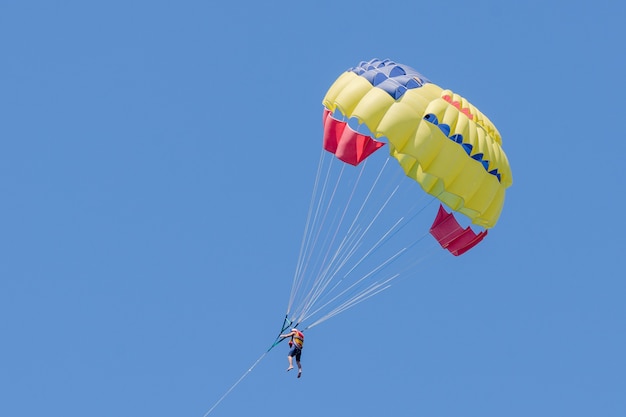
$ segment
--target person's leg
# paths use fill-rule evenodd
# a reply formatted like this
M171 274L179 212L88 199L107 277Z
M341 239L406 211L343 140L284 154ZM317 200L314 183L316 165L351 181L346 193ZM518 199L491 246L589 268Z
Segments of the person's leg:
M300 378L301 376L302 370L301 361L300 363L301 355L301 351L299 351L296 356L296 362L298 369L298 376L296 377Z
M292 369L293 369L293 357L290 355L288 355L289 366L287 370L288 371Z

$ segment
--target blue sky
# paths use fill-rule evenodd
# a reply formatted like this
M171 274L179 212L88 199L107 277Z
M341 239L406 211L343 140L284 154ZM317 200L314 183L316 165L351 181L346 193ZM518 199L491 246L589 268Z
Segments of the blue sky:
M297 411L300 416L336 415L513 416L626 416L626 317L623 255L624 157L626 146L622 137L625 60L623 52L625 4L617 1L433 2L333 2L85 1L52 2L3 0L0 4L0 187L3 197L0 206L0 414L10 416L202 416L273 342L285 312L320 151L322 96L337 76L363 59L387 58L410 65L437 84L460 93L489 116L501 132L514 177L500 221L482 244L461 258L446 256L443 250L385 292L307 332L302 379L286 373L286 345L273 349L213 412L210 416L263 415Z

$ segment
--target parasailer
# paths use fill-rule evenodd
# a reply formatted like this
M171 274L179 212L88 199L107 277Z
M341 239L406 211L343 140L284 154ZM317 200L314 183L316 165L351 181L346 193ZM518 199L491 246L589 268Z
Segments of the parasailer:
M289 367L287 369L288 372L294 368L293 363L293 358L295 357L296 362L298 370L297 378L300 378L302 373L301 358L304 340L304 335L301 331L294 327L289 334L281 334L279 337L280 339L291 338L289 342L290 350L288 356Z

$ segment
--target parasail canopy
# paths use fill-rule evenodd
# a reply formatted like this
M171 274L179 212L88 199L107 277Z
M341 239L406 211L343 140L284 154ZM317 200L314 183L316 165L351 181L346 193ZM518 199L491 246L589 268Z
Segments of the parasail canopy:
M434 84L411 67L388 60L372 59L344 72L332 85L324 98L324 148L346 163L357 165L386 143L391 156L396 159L406 174L417 182L427 192L455 211L469 217L474 224L487 228L495 226L502 210L506 190L512 183L511 169L503 149L500 133L487 117L461 96ZM352 119L365 127L369 135L356 133L348 124Z

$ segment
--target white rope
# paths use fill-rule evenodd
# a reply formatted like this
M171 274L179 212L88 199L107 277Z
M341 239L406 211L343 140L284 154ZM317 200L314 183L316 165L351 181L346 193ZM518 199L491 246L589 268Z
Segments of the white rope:
M359 242L356 241L346 255L338 256L338 258L342 259L336 266L333 263L329 264L323 274L320 274L317 284L311 291L307 300L304 304L301 310L299 321L303 321L304 317L317 301L321 297L325 294L332 292L332 288L330 291L326 291L327 288L340 271L349 260L352 254L358 248ZM333 288L339 285L342 281L338 281ZM331 266L333 270L331 273Z
M323 245L328 248L324 257L320 265L320 272L327 263L326 261L329 256L335 241L340 230L353 198L362 175L363 169L361 169L360 173L353 187L352 191L348 200L346 204L344 205L344 209L338 222L334 233L330 243ZM350 235L350 228L339 247L341 248L346 240L346 237ZM330 266L337 257L337 253L341 249L338 249L329 265ZM338 186L340 180L337 180L337 186ZM328 203L330 204L332 201Z
M365 280L379 271L401 255L408 248L403 248L398 252L379 265L371 271L364 275L349 286L336 295L330 300L302 320L303 321L321 310L340 297L345 294L352 289ZM355 296L356 299L360 294L360 293ZM368 290L364 290L364 292Z
M322 148L318 164L318 168L315 179L313 189L306 220L304 232L300 248L300 251L293 280L292 289L289 300L287 310L288 315L299 287L297 282L302 265L306 246L306 242L311 221L312 213L320 175L322 171L322 166L325 152Z
M202 417L207 417L234 389L257 365L267 354L270 351L268 350L260 356L248 370L226 391L222 396Z
M397 278L409 276L409 271L414 270L417 265L432 256L440 248L433 243L429 251L425 251L421 257L415 259L412 263L408 265L401 271L395 274L389 278L383 281L373 283L366 289L361 291L333 309L329 312L306 327L307 330L335 316L391 287L391 282ZM327 306L330 302L319 308L310 314L305 320L313 316ZM429 234L425 232L414 244L421 240ZM411 245L401 251L408 250ZM378 271L371 271L369 275ZM341 295L345 294L345 289ZM336 295L335 299L340 297ZM382 265L381 267L376 270L382 269ZM392 261L390 258L388 261Z
M361 176L363 172L363 166L354 185L348 201L344 206L343 212L334 230L334 234L329 244L327 242L333 229L331 224L327 232L326 241L320 246L328 248L324 257L320 262L319 258L314 264L319 264L319 270L310 286L312 289L307 295L304 302L304 307L314 301L314 295L321 288L325 286L324 282L325 276L321 272L324 268L333 245L350 205L352 199L360 181ZM324 211L323 218L318 227L313 240L308 257L307 266L310 261L319 240L321 233L325 228L326 221L342 177L346 165L341 163L341 171L338 177L335 181L335 186ZM319 199L318 212L325 198L323 192ZM325 183L329 181L331 174L329 169ZM305 280L300 276L299 287ZM304 269L301 274L305 275L306 269ZM335 160L333 156L331 162ZM305 313L301 312L301 316Z
M367 161L365 161L359 173L357 180L354 185L348 201L345 205L343 212L335 230L334 236L329 245L325 256L320 266L320 270L313 284L313 288L309 293L300 314L300 322L311 307L324 292L334 275L326 275L330 271L335 261L339 260L343 266L348 261L367 232L367 229L362 233L352 251L348 252L347 257L342 260L338 256L341 251L341 247L336 251L331 262L327 263L328 256L336 237L355 194ZM363 211L366 204L369 200L375 187L376 187L389 160L388 158L379 172L375 182L370 188L364 200L346 233L350 234L354 228ZM389 198L370 223L369 228L373 222L380 214L395 192Z
M312 277L307 275L307 271L312 260L319 237L325 223L328 212L334 197L334 191L327 204L324 215L320 216L322 208L326 193L326 189L328 181L331 176L330 171L331 167L330 164L324 181L324 185L319 197L317 207L314 214L314 220L313 222L315 226L311 229L311 233L306 237L307 241L304 266L295 278L297 282L295 291L292 290L294 296L299 292L299 288L303 286L308 287L305 283L308 284ZM340 175L338 176L341 177L343 170L343 166ZM323 219L320 222L320 217Z
M338 250L333 259L328 265L325 271L318 277L317 286L309 294L309 298L306 304L303 308L299 321L305 321L305 316L310 316L309 312L315 302L324 294L326 289L331 281L343 266L346 264L356 251L376 220L381 214L397 191L399 186L396 186L375 215L370 221L368 225L362 232L352 250L342 259L337 256L341 248ZM344 278L348 276L352 271L360 265L362 261L384 242L389 235L405 218L401 217L360 259L348 272L344 274ZM356 221L363 211L365 204L369 199L372 194L372 190L378 183L387 164L385 164L378 175L374 185L370 189L364 202L359 209L358 213L350 227L350 230L354 228ZM337 259L341 262L336 268L334 273L329 276L327 274ZM366 275L365 277L359 280L348 288L352 288L370 275ZM343 279L333 287L333 289L337 287ZM332 300L336 300L335 296Z
M332 310L328 313L307 327L307 329L314 327L331 318L362 302L387 289L392 285L388 284L388 283L399 276L399 273L382 282L373 284L366 290L363 291L356 296L351 298Z
M377 174L370 172L371 183L363 182L365 167L370 159L363 161L358 170L340 161L333 154L323 151L319 162L296 270L287 312L297 324L313 320L308 329L350 308L388 288L390 284L400 273L384 279L380 276L381 270L402 258L415 243L405 244L400 249L392 247L411 236L403 233L395 244L388 244L396 234L414 219L425 207L415 213L418 201L426 194L417 192L411 208L393 222L388 215L383 216L391 206L398 206L402 200L395 201L399 195L400 181L408 181L401 170L385 173L392 157L388 155ZM377 260L373 254L384 247L383 254L391 249L393 254L387 253L385 260ZM386 223L385 230L379 231L373 226ZM344 177L344 170L355 174ZM333 169L333 163L340 165L341 169ZM388 180L395 175L394 181ZM374 229L377 237L373 236Z
M304 233L303 240L303 246L294 277L294 282L292 286L292 292L287 310L287 314L289 314L295 298L303 285L307 270L312 257L325 221L328 211L332 204L337 185L327 204L324 216L320 223L320 212L325 198L328 182L331 177L332 166L335 158L330 158L329 164L324 178L323 185L318 197L318 193L319 179L323 170L325 156L329 153L323 150L321 155L311 200L309 213L307 219L307 226ZM339 181L343 174L344 165L342 165L338 181ZM312 210L315 205L315 211ZM317 204L313 203L317 200Z

